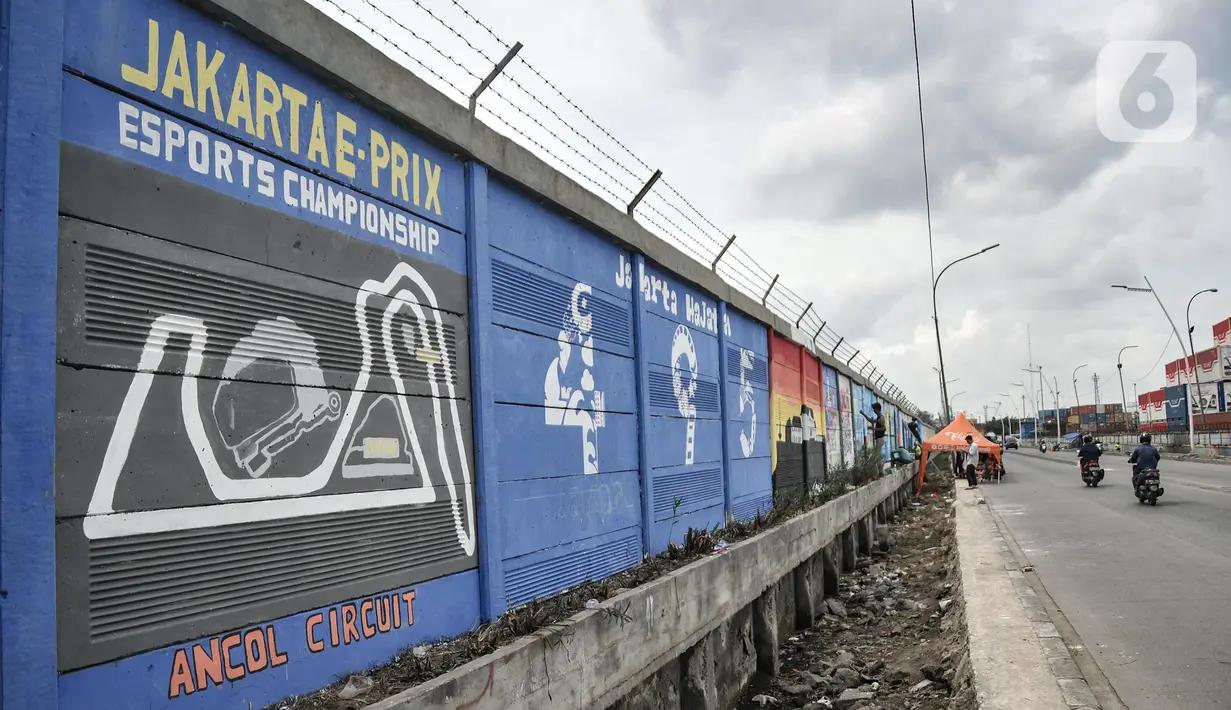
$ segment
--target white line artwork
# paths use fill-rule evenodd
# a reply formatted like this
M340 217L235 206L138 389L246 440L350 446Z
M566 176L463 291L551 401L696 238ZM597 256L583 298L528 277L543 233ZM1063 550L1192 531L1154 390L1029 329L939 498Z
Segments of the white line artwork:
M597 390L594 377L593 318L589 301L593 289L587 284L579 282L573 286L568 309L563 318L563 326L557 337L558 353L546 371L544 385L544 413L546 425L577 427L581 434L583 474L595 474L599 473L597 429L605 426L605 416L603 410L603 393ZM578 362L572 358L575 345L578 350Z
M274 319L259 319L250 334L240 339L229 354L221 376L223 381L216 390L213 405L214 422L225 446L232 454L238 467L244 470L254 479L266 473L276 457L306 434L325 423L334 421L341 415L341 398L339 394L326 388L313 339L290 319L280 316ZM271 353L278 353L280 360L290 366L294 406L278 418L234 444L227 443L237 432L235 398L226 395L239 386L235 383L239 375L260 361L269 361Z
M748 430L741 429L740 435L741 449L745 458L751 457L755 451L757 417L756 413L753 387L748 377L755 365L755 351L740 348L740 386L739 393L740 415L743 416L746 408L750 411Z
M696 419L696 409L694 401L697 385L698 358L690 330L685 325L677 325L672 342L672 377L674 393L680 413L687 418L687 426L685 452L685 464L690 465L694 463Z
M181 314L164 314L152 322L137 366L112 432L84 523L85 535L92 539L201 528L322 513L431 503L436 499L421 446L409 412L405 388L396 359L391 323L395 313L405 308L415 313L423 342L442 355L447 349L435 292L417 270L405 263L398 263L384 280L365 280L355 296L354 318L360 341L361 367L337 430L319 465L302 477L261 477L272 461L296 438L336 416L333 397L323 388L296 400L300 406L267 428L255 440L227 448L252 478L247 481L226 476L204 426L198 394L198 380L209 335L203 319ZM124 469L148 394L172 336L190 339L180 389L181 411L185 429L213 495L225 504L116 513L113 500L120 476ZM403 419L407 441L423 480L421 486L286 500L318 492L330 482L350 436L370 379L373 359L373 340L368 329L368 302L374 295L392 298L383 315L381 347L397 393L388 396ZM438 462L449 494L458 543L468 556L475 552L473 485L462 431L466 423L459 415L452 366L448 357L426 358L433 408ZM277 333L284 348L287 336L302 346L297 375L315 383L316 351L310 337L291 321L282 317L258 323L249 336L239 342L226 363L226 372L235 373L246 367L247 351ZM453 437L446 436L438 371L443 375ZM388 442L372 442L374 453L389 452ZM435 328L430 328L419 294L431 310ZM445 453L453 449L459 464L455 467Z

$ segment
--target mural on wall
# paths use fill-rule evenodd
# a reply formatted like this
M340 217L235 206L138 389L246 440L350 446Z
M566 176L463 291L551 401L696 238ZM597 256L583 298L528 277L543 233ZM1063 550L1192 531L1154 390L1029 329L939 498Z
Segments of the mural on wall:
M559 352L547 370L544 385L544 407L545 423L549 426L577 427L580 431L583 473L598 474L598 429L605 426L602 391L596 388L594 369L593 315L589 303L592 287L578 282L573 288L562 328L557 337ZM576 358L572 357L574 346L578 350Z
M649 498L654 520L648 534L651 554L666 549L669 541L680 542L689 527L708 528L723 521L724 487L722 465L722 428L719 371L719 328L717 303L652 265L642 263L637 274L643 312L640 351L648 391L649 417Z
M63 697L111 687L143 707L158 707L170 697L200 708L267 699L308 690L301 674L314 663L296 651L287 617L350 599L387 597L420 594L420 619L449 615L427 623L404 622L384 642L397 647L468 630L478 619L477 539L471 427L464 179L461 163L383 116L344 98L300 68L181 3L153 0L106 3L68 0L65 17L58 277L56 468L57 644ZM373 641L324 654L317 677L368 667L388 656L387 647ZM251 659L246 676L213 648L234 642L240 632L268 657ZM228 690L198 695L216 666L227 663ZM204 644L205 656L170 652L171 644ZM183 59L195 46L200 65Z
M772 508L772 482L770 426L766 413L769 407L770 393L769 387L768 328L728 307L722 324L726 340L727 378L724 384L725 416L731 424L727 440L730 459L729 481L733 515L737 519L749 519Z
M441 484L450 498L457 543L468 556L475 550L473 492L464 431L468 423L459 414L453 349L447 341L436 295L419 271L406 262L397 264L385 279L364 281L355 293L353 325L359 349L359 372L343 406L342 392L326 388L314 337L287 316L259 320L229 349L219 371L204 373L206 348L216 347L204 318L180 311L154 317L111 432L83 526L90 539L138 535L300 516L305 509L275 499L317 494L334 478L413 477L413 484L393 490L350 494L350 500L309 504L315 513L345 505L345 509L433 503ZM180 379L179 410L185 432L212 497L223 505L115 512L115 496L157 372L163 369L168 343L175 339L187 340L186 365ZM412 354L425 370L432 395L431 413L415 426L402 373L405 354ZM320 456L308 470L293 476L265 476L279 458L305 449L311 433L318 430L331 435L323 442L313 442ZM243 379L258 369L282 369L288 381L286 397L271 401L259 379ZM368 392L373 364L378 358L396 393ZM257 413L262 400L285 409ZM374 296L389 299L381 308L370 304ZM380 333L370 332L371 323L380 323ZM413 317L395 318L406 311Z
M869 423L865 417L859 415L859 412L864 412L870 417L874 415L871 405L871 391L864 385L857 383L852 383L855 431L854 447L858 450L871 444L871 431Z
M803 399L802 361L803 351L801 346L771 331L769 348L771 364L772 432L771 466L774 471L778 470L781 449L785 446L792 451L790 444L791 422L800 416Z
M838 373L836 369L824 365L823 370L823 390L827 447L827 463L830 469L835 469L842 465L842 435L839 414L839 400Z
M635 355L630 267L627 252L509 185L494 179L486 181L490 266L480 278L491 279L491 319L479 330L491 353L485 369L494 406L490 414L496 430L484 460L484 476L494 483L496 550L489 576L492 615L591 579L602 578L640 562L642 546ZM684 440L680 437L677 456L684 458ZM671 405L679 408L672 391Z
M846 376L839 373L839 415L841 423L842 453L844 465L853 467L855 460L855 446L854 423L851 380Z

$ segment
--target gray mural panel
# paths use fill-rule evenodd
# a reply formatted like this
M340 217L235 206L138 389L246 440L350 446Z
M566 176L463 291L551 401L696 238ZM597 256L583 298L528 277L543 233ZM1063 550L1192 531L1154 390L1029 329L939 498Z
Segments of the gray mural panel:
M159 646L466 569L477 565L465 275L72 146L63 146L56 452L60 670L79 668Z

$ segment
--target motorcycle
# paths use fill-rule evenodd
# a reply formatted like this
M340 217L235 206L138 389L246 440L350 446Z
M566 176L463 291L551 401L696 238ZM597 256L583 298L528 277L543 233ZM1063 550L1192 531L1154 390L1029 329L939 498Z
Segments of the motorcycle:
M1137 482L1135 494L1139 501L1143 504L1147 503L1153 506L1157 504L1157 499L1165 492L1161 486L1159 472L1157 469L1148 469L1139 472L1137 476Z
M1084 483L1089 487L1097 487L1098 483L1101 482L1105 474L1104 470L1097 461L1086 461L1081 467L1081 477Z

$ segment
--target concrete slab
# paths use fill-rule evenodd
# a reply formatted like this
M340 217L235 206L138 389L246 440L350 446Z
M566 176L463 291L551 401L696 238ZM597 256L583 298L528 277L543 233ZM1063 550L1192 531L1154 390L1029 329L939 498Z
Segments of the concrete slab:
M1070 710L1033 625L1021 603L992 536L993 525L985 507L979 503L978 492L959 489L956 505L956 523L962 581L965 597L971 660L977 694L982 710L1016 710L1022 708L1041 710Z

